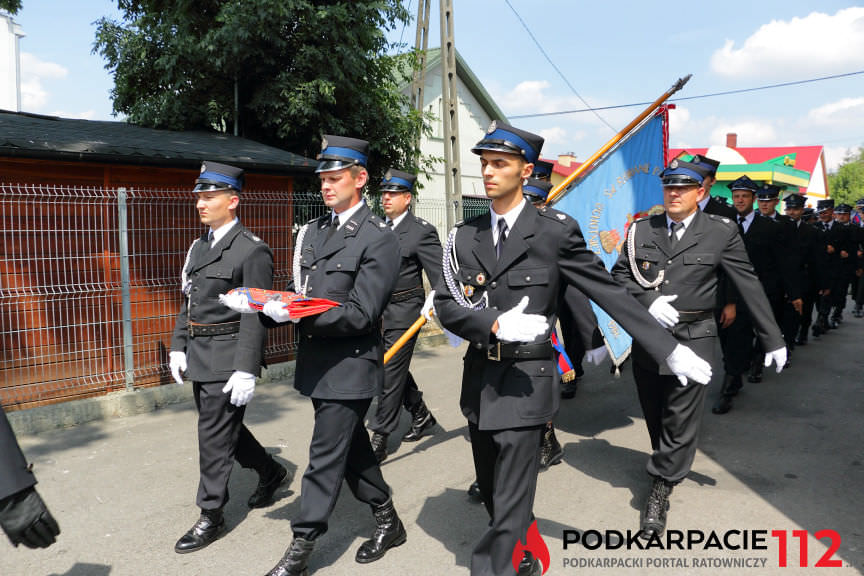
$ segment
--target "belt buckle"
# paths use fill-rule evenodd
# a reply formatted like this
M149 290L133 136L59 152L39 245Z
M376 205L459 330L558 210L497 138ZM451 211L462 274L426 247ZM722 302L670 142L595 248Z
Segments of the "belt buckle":
M195 332L194 327L191 323L187 326L189 337L195 337Z
M501 345L500 340L492 347L487 350L487 359L495 361L501 361Z

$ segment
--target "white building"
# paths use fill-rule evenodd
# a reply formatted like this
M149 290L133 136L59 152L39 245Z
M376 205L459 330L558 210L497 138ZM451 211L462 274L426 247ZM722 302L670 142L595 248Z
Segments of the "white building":
M481 175L479 157L471 152L471 148L483 138L492 120L508 121L505 116L457 51L456 58L460 170L462 195L470 206L472 197L485 200L485 192ZM433 113L436 118L431 137L424 137L421 141L422 154L444 159L444 142L441 52L439 48L427 50L425 82L423 93L425 110ZM442 160L429 173L431 181L420 175L420 181L423 187L418 193L419 201L415 211L422 217L434 224L440 232L445 232L446 225L444 207L446 199L444 173L445 168ZM410 94L411 86L404 87L405 94Z
M0 109L17 112L21 110L20 75L20 59L19 40L24 34L21 28L8 14L0 12Z

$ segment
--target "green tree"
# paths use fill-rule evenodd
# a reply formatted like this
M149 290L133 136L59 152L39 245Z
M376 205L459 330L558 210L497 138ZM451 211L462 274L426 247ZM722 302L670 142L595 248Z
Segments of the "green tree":
M843 202L853 205L857 199L864 197L864 147L859 147L857 151L848 153L836 171L828 174L828 182L830 194L838 204Z
M14 15L18 13L22 7L22 0L0 0L0 10L6 11L9 15Z
M162 0L118 0L123 20L99 19L94 50L102 55L114 77L113 109L138 125L169 129L214 129L233 134L236 124L239 135L314 158L319 151L322 133L363 136L371 142L370 171L374 182L389 166L418 169L418 130L429 129L398 89L408 81L400 71L413 69L403 61L414 56L393 56L384 31L409 22L410 16L399 0L202 0L177 2Z

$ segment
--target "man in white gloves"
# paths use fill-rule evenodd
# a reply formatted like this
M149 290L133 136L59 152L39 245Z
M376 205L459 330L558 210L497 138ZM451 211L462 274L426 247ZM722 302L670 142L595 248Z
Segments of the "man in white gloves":
M659 362L692 356L692 363L674 362L680 375L707 383L711 367L678 343L623 287L613 281L600 259L587 248L575 219L545 206L538 209L522 198L522 187L540 153L543 138L496 121L472 151L480 155L485 191L492 202L490 211L462 223L450 232L444 253L443 280L436 286L435 309L443 326L470 343L465 356L460 404L468 423L476 474L483 502L491 518L490 526L472 552L471 575L513 575L513 553L518 543L525 545L527 532L534 521L533 504L541 456L538 450L546 423L553 420L559 404L558 374L549 334L560 304L562 290L567 286L575 286L609 312L616 321L636 339L642 341ZM539 576L543 570L530 552L524 552L516 574Z
M382 207L386 217L385 223L393 230L399 242L400 264L398 280L382 316L382 334L385 350L389 350L422 313L429 319L431 315L431 298L426 298L422 275L424 270L431 285L435 286L441 275L441 244L435 227L416 215L410 210L416 178L414 174L392 169L387 171L380 185ZM373 432L371 442L376 458L380 464L387 456L388 437L398 428L402 406L412 415L410 428L402 438L402 442L417 442L436 425L436 421L423 400L422 393L409 369L417 338L416 334L392 356L384 367L384 381L375 413L369 420L368 427Z
M645 340L635 339L632 352L634 376L653 451L646 467L653 484L643 513L641 528L643 537L659 536L665 529L669 495L674 485L683 480L690 471L695 454L706 392L705 386L688 382L680 373L683 367L713 356L718 327L714 316L719 279L731 282L751 312L765 349L775 351L767 356L778 361L778 372L783 368L785 351L783 338L773 318L771 308L750 262L736 223L725 217L704 213L697 207L707 192L703 187L704 172L698 164L674 160L661 174L666 212L636 221L628 232L628 239L612 271L613 277L625 286L648 311L658 324L692 349L661 362L645 347ZM702 384L708 384L710 369L703 377L689 376Z
M259 314L241 314L223 305L217 297L240 286L270 289L272 285L272 255L269 247L240 223L236 216L243 184L243 170L214 162L204 162L195 189L200 220L209 230L189 248L182 275L184 298L174 329L169 360L172 377L181 385L184 376L191 380L198 416L200 478L196 503L201 509L201 517L176 543L175 552L186 553L201 549L216 540L224 530L223 508L229 499L228 484L235 458L243 468L253 468L259 474L259 484L247 503L253 508L269 505L276 490L287 476L287 470L270 456L243 423L245 407L254 394L256 376L260 375L266 340L266 329Z

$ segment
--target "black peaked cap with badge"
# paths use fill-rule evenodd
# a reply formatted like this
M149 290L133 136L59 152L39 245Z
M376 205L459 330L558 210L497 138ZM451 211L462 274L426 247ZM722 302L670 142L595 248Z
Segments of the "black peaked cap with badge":
M826 199L821 199L817 201L816 212L822 212L831 209L833 210L834 206L834 198L824 198Z
M502 152L520 155L528 162L534 164L538 159L545 139L538 135L519 129L494 119L488 128L485 137L470 150L479 156L485 150Z
M806 196L797 193L793 193L786 196L783 200L787 208L804 208L806 201Z
M523 194L530 202L545 202L549 193L553 186L551 182L534 178L528 178L522 189Z
M244 180L244 170L229 165L208 161L203 161L201 167L200 174L195 181L195 185L193 192L211 191L233 189L237 191L242 191Z
M758 200L772 200L779 197L781 189L780 187L769 183L763 183L758 189L756 194Z
M743 175L726 186L732 191L737 190L747 190L755 194L759 188L758 184L751 179L747 175Z
M315 172L320 173L340 170L354 166L367 166L369 151L369 142L365 140L349 137L333 135L324 135L322 138L321 151L316 158L319 162Z
M659 175L662 181L662 186L668 187L698 186L702 184L705 176L704 170L695 164L677 159L673 159L665 169Z
M413 192L417 177L416 175L403 171L390 168L385 174L381 182L380 187L380 192Z
M553 163L538 159L534 164L534 170L533 168L532 178L543 180L550 180L554 167Z
M714 176L721 162L705 156L697 154L691 158L690 163L698 166L705 176Z
M852 211L852 206L846 203L840 203L835 207L834 212L838 214L850 214Z

